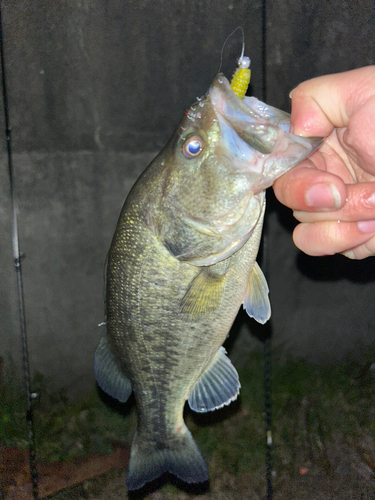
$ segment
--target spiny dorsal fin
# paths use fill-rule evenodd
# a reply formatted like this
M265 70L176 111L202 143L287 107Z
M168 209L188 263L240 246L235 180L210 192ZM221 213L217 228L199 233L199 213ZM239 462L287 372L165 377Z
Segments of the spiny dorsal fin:
M262 271L257 263L255 262L249 276L243 308L245 309L248 315L260 323L263 324L267 322L271 315L271 308L268 295L269 291L267 282Z

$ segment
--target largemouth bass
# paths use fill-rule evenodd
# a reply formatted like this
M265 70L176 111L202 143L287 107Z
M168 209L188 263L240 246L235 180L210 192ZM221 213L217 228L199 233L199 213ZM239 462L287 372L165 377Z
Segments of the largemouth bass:
M137 489L168 471L189 484L208 480L207 466L183 419L183 410L186 400L195 412L206 412L221 408L237 398L240 388L238 375L222 347L241 304L250 316L263 324L271 316L267 283L256 261L265 207L265 190L278 177L312 153L321 142L318 138L306 139L289 134L289 115L253 98L238 99L225 77L219 73L206 95L195 102L188 110L170 141L139 178L125 201L108 254L106 292L106 330L95 353L95 371L97 382L105 392L124 403L134 390L138 411L138 427L133 441L126 484L129 490Z

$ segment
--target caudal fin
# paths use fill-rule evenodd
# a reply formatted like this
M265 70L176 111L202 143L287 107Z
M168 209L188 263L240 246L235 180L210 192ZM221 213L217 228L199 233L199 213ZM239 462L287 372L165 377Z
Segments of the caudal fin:
M201 454L199 449L186 426L179 435L179 439L172 440L171 443L145 443L137 433L135 436L132 446L126 482L127 490L135 490L140 488L148 482L154 480L166 472L170 472L183 481L189 483L196 483L203 482L208 480L208 468Z

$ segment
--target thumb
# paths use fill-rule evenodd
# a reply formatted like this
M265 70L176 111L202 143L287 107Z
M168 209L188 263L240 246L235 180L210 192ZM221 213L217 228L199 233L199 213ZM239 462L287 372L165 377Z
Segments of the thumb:
M350 117L375 94L375 65L341 73L323 76L309 80L300 84L291 92L292 104L291 122L294 134L306 136L328 136L334 128L347 127Z

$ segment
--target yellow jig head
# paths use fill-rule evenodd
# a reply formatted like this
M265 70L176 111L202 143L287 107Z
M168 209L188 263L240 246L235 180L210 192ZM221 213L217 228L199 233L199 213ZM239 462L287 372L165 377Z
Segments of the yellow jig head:
M251 61L247 56L241 56L238 62L238 67L233 76L230 85L234 93L241 99L243 99L247 91L250 81L251 74L251 70L249 69Z

